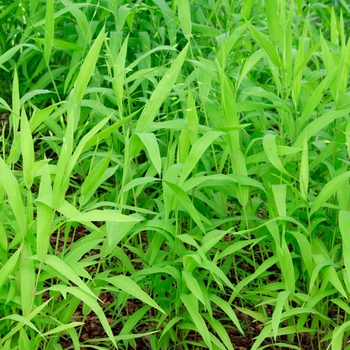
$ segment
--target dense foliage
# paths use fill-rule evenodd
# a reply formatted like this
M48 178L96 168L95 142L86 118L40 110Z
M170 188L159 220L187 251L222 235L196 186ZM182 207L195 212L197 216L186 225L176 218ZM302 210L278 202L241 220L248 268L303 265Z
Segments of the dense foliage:
M102 349L238 349L350 349L350 308L348 304L350 293L350 101L349 86L350 44L345 30L350 22L350 8L345 1L308 1L150 0L142 1L108 0L71 1L67 0L7 1L0 2L0 296L0 349L11 350L79 348ZM100 330L95 333L85 331L88 326Z

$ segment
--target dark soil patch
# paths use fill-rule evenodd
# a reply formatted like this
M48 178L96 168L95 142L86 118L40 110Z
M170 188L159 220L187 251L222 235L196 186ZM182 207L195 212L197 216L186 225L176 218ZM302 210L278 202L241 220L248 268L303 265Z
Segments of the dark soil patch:
M9 135L9 115L7 112L3 112L1 113L0 114L0 135L2 135L3 134L5 138Z

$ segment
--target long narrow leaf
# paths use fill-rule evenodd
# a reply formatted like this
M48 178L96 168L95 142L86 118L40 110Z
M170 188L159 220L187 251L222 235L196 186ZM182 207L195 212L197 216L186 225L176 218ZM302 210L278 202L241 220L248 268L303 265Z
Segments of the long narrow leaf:
M157 86L152 94L141 115L138 121L136 128L136 132L141 133L146 131L153 121L157 114L161 105L162 105L164 101L173 87L174 83L175 83L186 56L189 45L188 43L185 47L174 61L169 69L166 71L164 76Z
M50 62L50 58L51 52L53 46L54 30L54 1L52 0L47 0L46 5L45 29L44 53L44 57L47 64L51 63Z
M122 275L118 275L120 276L116 276L105 279L108 283L110 283L116 287L136 298L153 307L157 309L163 313L166 314L164 310L147 294L131 279L129 277Z
M325 204L326 202L337 190L345 181L346 180L350 178L350 172L347 172L338 176L337 176L326 184L318 195L316 199L314 201L311 207L310 214L311 215L316 212L319 208Z
M195 296L193 295L189 295L181 294L181 299L190 315L193 321L196 326L198 331L203 338L204 342L205 342L209 349L213 349L210 339L209 331L203 319L199 313L198 310L198 302Z
M78 76L74 86L75 87L74 100L74 104L79 104L82 100L86 89L96 65L97 60L100 53L101 47L103 42L105 38L105 28L103 27L88 53L81 68Z

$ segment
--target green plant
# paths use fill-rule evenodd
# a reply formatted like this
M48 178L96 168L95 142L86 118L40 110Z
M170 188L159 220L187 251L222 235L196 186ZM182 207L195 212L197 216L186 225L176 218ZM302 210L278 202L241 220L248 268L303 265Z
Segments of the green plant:
M332 7L325 2L283 1L208 1L101 1L77 2L48 0L43 2L23 1L1 5L0 72L5 88L0 103L6 123L1 129L0 186L0 347L4 349L118 348L187 349L234 349L238 344L252 349L303 349L348 349L349 323L349 230L350 194L348 162L350 148L349 99L349 42L344 28L348 20L348 6L340 0Z

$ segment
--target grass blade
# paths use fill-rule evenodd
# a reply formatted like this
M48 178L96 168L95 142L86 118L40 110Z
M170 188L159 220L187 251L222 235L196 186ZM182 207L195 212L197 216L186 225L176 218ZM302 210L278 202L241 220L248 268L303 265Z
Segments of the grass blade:
M107 334L109 339L112 343L115 348L118 349L115 339L110 326L106 317L103 311L99 305L96 300L96 298L91 292L87 293L86 291L76 287L67 287L67 292L73 295L85 303L88 307L92 309L98 317L103 327Z
M276 49L271 41L262 33L249 23L248 24L248 28L250 31L252 35L261 48L269 58L274 65L278 68L281 69L282 67L282 63L279 55Z
M68 264L67 264L61 259L56 256L51 255L47 255L45 258L44 263L50 266L59 273L64 275L64 276L75 284L83 291L87 294L95 298L94 294L89 288L80 278ZM35 257L34 255L33 260Z
M161 174L161 160L159 148L157 140L153 133L138 133L131 136L130 147L131 148L130 152L131 156L136 157L138 154L142 143L146 149L150 159L154 167L159 175ZM141 142L136 142L139 140Z
M251 10L255 0L246 0L243 2L242 9L242 15L245 19L249 20L251 14Z
M49 65L50 61L51 51L53 46L54 32L54 0L47 0L46 2L46 6L45 27L45 31L44 52L44 57L47 65Z
M151 124L155 118L161 106L171 90L178 76L185 59L189 45L187 44L185 47L174 61L171 66L167 71L164 76L155 89L141 114L136 127L136 132L139 133L145 132Z
M252 68L257 64L257 62L261 60L261 59L264 55L265 54L263 50L259 49L247 58L247 59L244 63L241 70L238 82L237 81L236 89L238 90L243 80L247 75Z
M326 113L316 119L309 124L300 132L298 137L293 146L294 147L303 147L305 137L306 137L308 141L314 134L333 122L334 120L345 116L350 113L350 109L341 109L343 110L334 111Z
M26 317L31 313L34 304L35 290L35 275L34 262L31 258L32 254L31 248L29 243L25 241L23 246L23 250L22 259L20 266L20 272L21 278L20 282L21 286L21 304L23 312L23 316Z
M330 85L335 77L337 73L339 68L337 67L332 70L317 87L309 99L300 117L297 122L297 126L298 130L301 130L308 117L310 116L320 102L325 90L327 90Z
M319 208L325 204L328 199L332 196L345 181L346 180L350 178L350 172L347 172L338 176L337 176L326 184L316 198L313 203L311 207L310 214L311 215L316 212Z
M205 233L205 229L202 223L202 219L203 220L210 225L210 221L206 220L206 218L205 217L201 217L198 212L195 208L192 202L186 193L182 188L175 184L168 181L163 181L163 183L167 185L171 190L176 197L185 208L188 213L189 213L191 217L202 231L203 232Z
M91 47L87 55L81 68L78 76L74 85L75 90L74 95L74 102L77 106L81 102L85 93L88 84L90 80L96 65L97 60L99 56L102 45L105 38L105 28L103 27L95 41Z
M350 276L350 213L349 211L341 210L339 213L339 224L340 230L342 237L342 243L343 253L344 263L345 269L347 273L347 276Z
M281 26L279 22L281 19L280 20L279 5L280 0L270 0L265 3L265 8L267 20L269 31L273 45L278 46L282 39L281 34L282 30Z
M285 303L290 293L289 291L283 291L279 293L277 297L276 306L272 316L272 329L275 342L277 341L277 338L279 326L281 322L281 317Z
M191 90L188 90L187 106L186 113L186 119L188 126L188 132L192 147L195 144L198 139L198 117L194 98Z
M332 345L331 349L334 350L340 350L344 349L344 342L343 340L345 335L350 329L350 321L348 321L346 322L340 326L335 327L335 328L333 331L332 340L331 345Z
M23 107L21 115L21 131L20 135L21 147L23 163L23 171L25 184L28 189L32 186L34 175L33 171L34 159L34 149L32 136L29 124L26 113Z
M244 334L244 332L237 317L235 313L232 309L231 305L226 301L219 297L215 295L211 295L210 298L213 302L221 308L231 320L237 328L241 334Z
M2 267L0 271L0 288L2 288L2 287L11 273L13 273L15 269L17 264L18 264L20 255L22 250L22 247L16 250L16 251L6 262Z
M279 216L284 217L286 216L286 185L282 184L283 185L272 185L272 190L276 204L277 209L278 213Z
M15 177L12 172L0 156L0 180L6 192L11 206L16 219L16 221L19 227L19 233L25 234L26 230L26 216L23 203L19 185Z
M138 222L141 220L139 219L134 217L121 214L116 211L108 210L91 210L91 211L79 214L78 216L75 216L68 219L68 221L85 222L89 222L94 221L98 222L102 221L123 222Z
M189 41L191 37L192 28L191 13L190 7L189 0L183 0L177 2L178 10L178 18L179 18L182 31L186 39Z
M303 145L303 148L300 166L299 180L300 186L300 192L306 202L308 199L308 191L309 175L308 146L306 136L305 137Z
M109 277L111 278L107 278L104 280L111 284L120 289L126 293L142 301L146 304L150 306L155 308L165 314L167 313L146 293L131 279L129 277L122 275L118 275L120 276Z
M103 176L109 165L111 156L111 152L106 155L108 156L101 158L103 159L92 168L81 186L81 196L79 199L80 204L83 206L88 202L93 195L104 179L103 180Z
M181 299L190 315L200 335L202 336L205 343L208 347L209 349L213 349L210 339L210 335L207 327L203 319L199 313L198 308L198 302L195 296L193 295L189 295L182 294Z
M281 161L278 155L278 152L276 143L275 138L276 140L276 135L271 134L267 134L263 139L263 146L266 154L269 160L276 169L278 170L282 173L288 176L291 176L285 169L283 166Z
M113 86L118 105L119 111L121 116L123 116L123 88L124 84L125 74L120 74L125 71L125 65L127 50L128 38L130 37L127 37L124 41L116 60L113 66L115 79L113 81Z
M184 279L185 283L190 291L196 298L198 300L205 306L210 310L210 304L206 303L206 301L202 291L198 282L194 277L192 273L188 271L185 270L181 272Z
M202 136L193 146L188 156L180 177L179 183L180 185L183 183L194 168L204 153L212 143L215 140L219 137L225 133L217 131L209 131Z
M53 209L38 200L36 203L37 209L37 238L36 242L37 246L37 253L41 262L43 261L48 249L49 241L49 233L51 232L53 216L54 214ZM47 163L43 168L43 172L41 178L39 190L39 197L46 196L52 196L52 189L51 184L50 171Z

